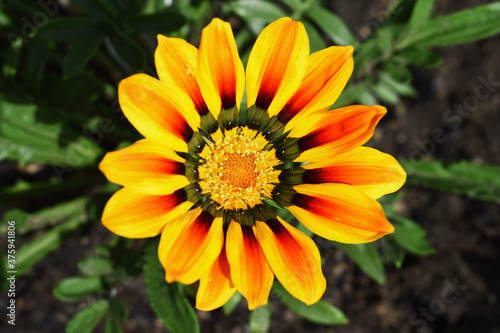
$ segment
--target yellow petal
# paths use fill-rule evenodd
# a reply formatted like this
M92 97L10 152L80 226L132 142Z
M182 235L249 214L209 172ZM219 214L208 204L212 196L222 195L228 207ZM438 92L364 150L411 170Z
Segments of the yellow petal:
M301 162L313 162L320 161L356 148L367 142L371 137L379 120L386 114L386 108L379 106L372 106L354 105L326 112L315 113L309 116L308 120L293 128L289 135L291 137L296 137L300 138L298 143L302 154L294 161Z
M282 18L268 25L257 39L249 57L246 73L247 93L247 103L248 107L255 105L260 108L268 110L270 116L276 115L283 107L298 89L306 71L309 54L309 40L305 29L302 23L286 18Z
M196 73L201 92L210 110L216 119L222 109L229 109L235 106L239 109L243 95L245 82L244 68L239 56L233 33L230 24L215 17L210 24L203 29L200 43Z
M169 194L189 184L188 180L184 174L184 168L183 159L170 149L154 141L147 139L143 139L126 148L116 151L107 153L99 165L99 169L105 174L109 181L125 186L135 191L147 194L153 194L158 195L165 194Z
M161 143L168 146L177 151L187 151L187 146L186 142L192 137L193 131L197 130L200 123L200 118L194 107L193 103L189 96L173 83L160 81L144 74L137 74L120 81L118 92L120 105L126 117L139 132L147 138Z
M227 231L226 242L226 251L231 273L231 278L237 290L247 299L250 311L262 305L266 305L272 285L274 276L261 248L255 237L253 228L248 226L243 226L232 220Z
M230 269L226 254L225 248L224 246L218 258L207 273L200 278L200 283L196 298L196 308L200 310L207 311L213 310L225 304L232 296L236 290L230 278Z
M324 238L344 243L364 243L373 241L387 234L392 233L394 229L385 216L382 208L379 203L350 185L329 183L316 185L304 184L293 187L298 193L293 197L292 206L288 207L294 216L311 231Z
M315 244L311 239L301 232L280 219L264 222L256 221L256 236L263 250L267 260L277 278L286 289L296 298L309 305L318 301L323 294L326 288L326 281L322 273L320 254Z
M372 198L376 199L386 194L395 192L403 185L406 179L406 174L395 158L389 155L372 148L366 147L360 147L343 154L337 155L323 161L307 164L302 167L306 170L303 177L303 182L309 184L330 183L340 183L352 185L365 194Z
M285 131L292 129L295 125L304 121L313 112L326 109L333 105L344 88L353 70L353 48L350 46L345 47L333 46L326 49L313 53L309 58L306 74L298 90L287 103L277 116L282 122L287 123Z
M177 281L186 284L192 284L208 271L220 254L223 244L223 237L222 218L218 218L214 219L209 213L202 212L201 208L196 208L169 222L163 230L158 251L159 258L165 270L167 282Z
M114 233L120 236L130 238L142 238L153 237L159 234L167 222L180 216L188 211L194 205L187 201L186 195L183 189L178 190L169 195L149 195L136 192L128 188L122 188L111 197L105 206L102 218L103 225Z
M158 46L155 52L155 63L158 75L160 80L173 83L186 93L192 100L196 109L201 116L208 113L208 108L205 103L197 82L195 72L198 54L198 49L181 38L170 38L162 35L158 35Z

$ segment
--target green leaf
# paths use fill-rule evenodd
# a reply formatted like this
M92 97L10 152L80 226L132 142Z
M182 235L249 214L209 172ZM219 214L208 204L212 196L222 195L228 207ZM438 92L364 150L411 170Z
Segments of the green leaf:
M377 200L381 205L384 211L384 214L387 216L395 214L398 210L401 200L404 194L404 192L400 190L394 193L389 194L385 195L382 197L377 199Z
M363 43L360 48L356 49L356 53L354 55L354 71L355 73L359 72L366 71L365 68L372 64L376 59L382 57L383 53L378 44L375 38L371 38Z
M431 16L432 10L434 6L434 0L418 0L415 4L413 8L409 23L408 23L410 27L419 26L426 24L429 20Z
M382 64L382 68L384 72L385 72L391 76L396 80L400 82L409 83L413 82L412 81L412 74L410 70L408 68L407 64L399 62L393 61L387 61Z
M325 325L339 325L346 324L348 321L343 312L337 308L321 300L311 305L307 305L289 294L283 286L275 279L272 290L277 297L289 308L304 318L313 322Z
M394 264L397 268L401 268L405 255L405 253L402 247L395 241L393 237L386 236L381 239L382 247L384 251L385 256L388 261Z
M377 105L379 102L375 95L372 93L373 87L370 88L372 89L366 89L362 91L361 92L359 95L358 100L361 104L371 106Z
M281 2L282 2L286 5L292 10L297 8L301 6L302 4L302 0L281 0Z
M398 53L398 56L411 63L417 66L427 68L433 68L439 66L442 62L442 58L438 55L430 51L429 51L427 47L417 46L409 47Z
M185 18L178 13L169 11L163 11L157 13L136 17L130 20L129 24L131 29L136 33L144 33L153 35L156 37L157 34L167 34L171 32L175 31L181 28L186 22Z
M373 245L369 243L367 244L345 244L334 242L334 244L346 253L359 267L365 273L376 282L380 284L384 282L385 278L385 271L380 257L377 251Z
M24 233L26 229L26 225L30 217L30 215L24 211L15 207L14 209L7 211L4 215L2 219L4 221L15 221L16 229L16 234L20 235ZM4 235L7 234L8 229L8 225L4 222L0 227L0 234Z
M384 13L386 16L385 20L382 22L382 26L386 26L392 24L407 23L411 16L413 8L417 0L393 0L389 5L386 12ZM381 19L380 15L377 19Z
M240 302L241 302L242 296L237 290L233 295L222 307L224 314L228 315L233 312Z
M101 319L107 311L110 303L106 300L102 299L87 307L70 320L66 328L66 333L91 333L96 326L97 326Z
M314 21L336 44L345 46L348 45L356 46L357 42L347 26L342 20L341 18L324 8L320 6L313 6L306 11L306 15Z
M104 151L84 136L75 131L61 119L34 104L25 104L10 102L4 96L0 95L0 159L9 158L17 160L22 163L29 161L68 167L76 167L95 166Z
M74 0L87 14L94 18L106 20L109 19L113 19L117 18L118 14L117 8L111 5L105 0Z
M352 84L348 84L332 107L329 109L332 110L353 104L357 100L358 100L362 93L366 91L368 87L368 82L366 81L356 85Z
M399 159L400 163L408 175L406 184L420 186L462 194L474 199L486 200L500 203L500 167L496 166L482 165L467 161L463 161L446 166L438 161L423 161Z
M269 304L262 306L257 308L250 313L249 326L251 333L266 333L269 331L271 319L270 310Z
M303 23L309 38L310 46L310 52L313 53L326 48L326 44L320 34L313 25L306 21L303 22Z
M86 65L95 54L102 43L104 39L104 36L98 34L94 34L77 40L73 44L71 48L64 58L63 67L63 75L65 79L81 74L84 70Z
M87 257L79 261L77 265L79 270L84 274L88 276L99 276L108 274L112 272L112 266L111 262L107 259L99 257Z
M403 35L400 42L396 47L401 50L409 46L417 44L423 46L445 46L466 43L475 41L492 36L500 32L500 26L498 23L500 19L500 2L495 2L490 4L479 6L472 9L464 10L447 16L443 16L435 18L423 26L418 26L408 29Z
M45 73L46 67L50 53L49 43L45 40L37 38L34 38L31 47L29 51L25 69L26 69L26 74L27 82L28 86L32 87L32 91L38 94L42 79Z
M392 26L388 26L386 27L378 28L375 38L382 53L386 54L390 52L392 52L394 37L394 30Z
M121 327L121 323L125 321L127 317L127 310L123 302L116 298L111 298L109 310L106 316L105 327L105 333L122 333L123 331Z
M104 287L100 278L98 277L72 277L61 280L57 284L53 289L53 293L56 298L64 302L68 302L78 300L101 291Z
M40 36L47 39L59 42L68 42L98 34L108 28L108 24L100 20L95 20L83 17L74 17L70 18L55 18L50 20L47 24L40 28L39 33Z
M164 270L158 259L158 253L159 239L155 238L147 243L144 250L144 270L147 290L151 304L157 315L168 329L174 333L182 333L199 332L199 325L193 309L182 292L181 286L177 283L168 284L165 280L165 275Z
M395 240L399 245L407 250L412 253L419 255L426 255L433 254L435 251L431 244L426 240L426 231L420 227L417 223L411 220L398 216L392 215L394 216L389 216L389 220L394 224L395 230L393 235Z
M15 85L16 78L18 70L20 60L21 56L21 51L23 46L23 42L20 38L15 41L11 43L4 54L3 62L2 67L3 80L11 85Z
M137 69L141 69L145 67L146 61L146 54L140 46L136 41L126 34L119 30L115 27L110 35L110 41L116 52L116 56L129 65Z
M254 34L259 34L266 25L282 17L287 16L282 10L271 2L250 0L238 0L230 2L229 7L238 15L245 20Z
M381 82L394 92L402 96L408 96L415 97L417 94L417 92L410 83L403 82L397 81L398 80L387 73L383 72L381 72L379 76Z
M86 215L86 207L89 202L89 197L79 197L79 198L64 202L51 207L45 208L34 213L26 213L18 209L16 209L9 211L5 214L4 219L16 220L16 230L20 235L35 230L40 230L44 228L72 218L80 217ZM3 224L0 228L0 233L5 233L7 229ZM1 199L4 196L0 196Z
M84 221L81 216L72 219L54 228L19 248L16 258L16 268L19 276L23 274L31 268L34 264L59 247L62 243L63 238L70 233L71 233L80 228Z
M394 90L392 86L388 85L386 82L380 81L374 86L372 88L378 98L384 102L393 105L399 103L400 99L398 93Z
M302 224L299 222L297 222L297 224L296 228L307 236L311 238L314 236L314 233L308 229Z

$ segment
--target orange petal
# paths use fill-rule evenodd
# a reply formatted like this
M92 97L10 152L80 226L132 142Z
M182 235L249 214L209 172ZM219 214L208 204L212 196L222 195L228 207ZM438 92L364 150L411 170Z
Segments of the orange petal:
M353 48L350 46L345 47L333 46L326 49L313 53L309 58L306 74L298 90L287 103L279 113L278 117L283 123L287 124L285 131L292 129L296 124L301 122L311 113L316 111L328 109L335 102L345 86L353 70Z
M359 190L372 198L376 199L386 194L397 191L404 183L406 179L406 173L394 157L372 148L366 147L359 147L346 153L334 156L324 161L307 164L302 167L306 170L303 177L303 182L308 184L331 183L342 183L354 186Z
M223 237L222 218L213 218L209 213L203 212L201 208L197 208L184 214L177 219L170 221L163 230L158 251L160 261L165 269L167 282L177 281L186 284L190 284L196 281L209 270L220 254L223 244Z
M331 157L348 151L360 146L368 141L371 137L379 120L386 114L386 108L379 106L369 106L357 105L342 108L326 112L316 113L309 116L309 120L293 128L289 136L292 137L299 137L299 148L302 153L295 161L306 162L310 162L321 161Z
M285 105L298 89L306 71L309 54L309 40L305 29L301 22L294 21L289 18L282 18L267 26L258 37L249 57L246 73L247 91L247 103L248 107L255 105L260 108L267 110L270 116L276 115Z
M232 296L236 290L230 278L230 269L226 254L225 248L224 246L218 258L214 263L211 268L206 274L200 278L200 283L196 298L196 308L205 311L209 311L217 308L225 304Z
M210 110L216 119L221 109L229 109L235 106L239 109L240 104L243 96L245 81L244 70L243 65L240 59L232 30L230 24L215 17L210 24L203 29L198 55L198 61L196 70L196 74L201 92Z
M104 226L114 233L120 236L130 238L142 238L153 237L159 234L167 222L178 217L188 211L194 205L187 201L186 194L183 189L178 190L169 195L149 195L136 192L128 188L122 188L111 197L105 206L102 218L102 222Z
M183 161L185 161L169 148L148 139L143 139L126 148L116 151L107 153L99 165L99 169L105 174L109 181L125 186L135 191L147 194L169 194L189 184L188 179L184 176L185 171Z
M160 81L144 74L137 74L120 81L118 92L120 105L125 115L135 128L145 137L172 147L172 149L180 151L187 151L187 143L191 138L193 133L198 127L200 123L200 118L194 107L193 103L189 96L173 83L169 82Z
M288 207L294 216L311 231L324 238L344 243L364 243L373 241L395 230L385 216L382 208L379 203L350 185L329 183L329 184L312 185L306 184L294 186L298 194L293 197L292 206Z
M187 94L193 101L197 111L202 116L208 113L208 108L206 105L198 85L195 74L196 63L198 55L198 49L184 40L179 38L170 38L162 35L158 35L158 46L155 52L155 64L159 78L163 81L172 82Z
M262 305L267 304L268 297L273 282L274 276L261 248L255 237L253 228L248 226L243 226L232 220L227 231L226 242L226 252L231 271L231 278L237 290L247 299L250 311Z
M321 260L319 251L312 239L282 220L270 220L266 222L256 221L256 236L262 248L268 262L277 278L286 289L296 298L309 305L318 301L323 294L326 288L326 281L322 273L321 266Z

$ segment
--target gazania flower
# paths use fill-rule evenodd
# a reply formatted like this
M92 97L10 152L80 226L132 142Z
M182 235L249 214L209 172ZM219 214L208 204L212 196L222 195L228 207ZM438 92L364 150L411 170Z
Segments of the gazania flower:
M152 237L162 233L158 253L166 274L166 280L190 284L200 280L196 303L198 309L209 310L222 306L237 289L247 300L250 310L266 303L275 276L292 295L307 304L318 302L327 286L321 268L319 252L312 239L275 215L270 203L286 207L302 224L321 237L345 243L361 243L373 241L394 230L375 199L399 189L405 181L405 173L393 157L362 145L369 140L378 121L387 112L383 107L358 105L327 111L340 94L353 70L352 47L331 47L310 55L308 38L303 25L288 18L282 18L269 25L258 38L244 70L230 25L216 18L203 31L199 50L181 39L159 36L155 59L159 80L144 74L137 74L123 80L119 86L119 100L125 116L145 138L124 149L106 154L99 167L109 180L124 186L108 202L103 214L102 223L116 234L131 238ZM239 110L246 86L247 111Z

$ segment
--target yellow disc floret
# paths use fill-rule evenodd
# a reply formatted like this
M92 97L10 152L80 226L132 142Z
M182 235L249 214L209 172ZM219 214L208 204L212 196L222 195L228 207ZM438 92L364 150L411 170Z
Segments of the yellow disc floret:
M225 132L224 136L220 131L213 135L215 142L211 144L200 154L205 161L199 168L202 189L204 193L210 193L212 199L226 209L243 209L254 206L260 203L263 196L269 196L273 188L272 183L277 181L280 172L273 168L280 162L276 158L273 150L265 150L268 142L262 135L256 135L256 132L245 128L238 128Z

